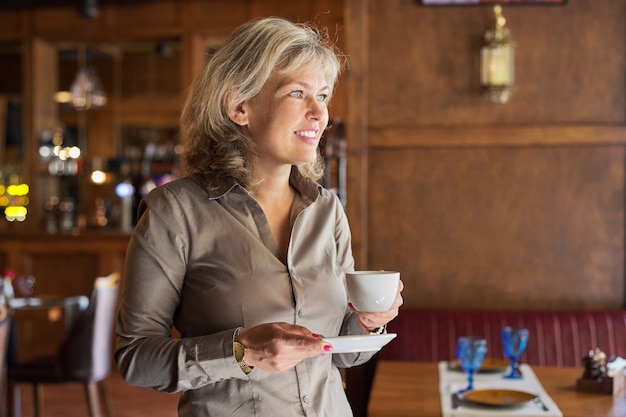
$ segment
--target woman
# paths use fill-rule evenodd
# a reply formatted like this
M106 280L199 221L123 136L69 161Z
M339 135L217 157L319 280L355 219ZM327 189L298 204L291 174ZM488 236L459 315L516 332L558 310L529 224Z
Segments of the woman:
M119 316L116 358L121 373L129 383L168 392L182 391L179 416L352 416L337 369L365 363L373 353L332 354L332 347L319 336L358 335L383 332L385 324L395 317L402 302L400 290L392 310L382 313L359 313L348 308L344 282L346 272L354 269L349 229L344 210L335 195L316 184L323 171L317 145L328 123L328 103L342 65L341 57L320 31L273 17L250 22L235 30L208 63L191 88L181 119L185 151L184 159L187 176L152 191L139 205L139 219L128 248L122 302ZM178 340L169 335L173 326L182 334Z

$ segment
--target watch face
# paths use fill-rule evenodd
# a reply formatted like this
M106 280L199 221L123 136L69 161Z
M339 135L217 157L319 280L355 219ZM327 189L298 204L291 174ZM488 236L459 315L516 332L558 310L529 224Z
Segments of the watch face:
M246 363L244 358L246 349L240 342L233 342L233 347L235 359L244 373L248 374L254 369Z
M245 349L243 345L239 342L233 342L233 347L235 358L237 362L241 362L245 354Z

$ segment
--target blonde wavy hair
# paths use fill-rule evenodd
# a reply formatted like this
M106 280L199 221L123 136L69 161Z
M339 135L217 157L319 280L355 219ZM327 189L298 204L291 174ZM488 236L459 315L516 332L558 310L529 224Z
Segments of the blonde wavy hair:
M216 187L220 178L231 177L248 189L258 181L251 177L251 163L256 150L253 139L245 135L241 127L228 117L226 106L229 94L235 94L241 102L249 101L257 95L270 76L289 72L299 69L321 69L332 93L338 76L345 66L345 57L340 54L326 32L310 24L296 24L281 18L269 17L248 22L232 32L225 42L214 54L191 86L181 117L181 133L185 149L183 157L184 168L187 174L197 174L203 177L210 188ZM308 164L296 166L302 175L314 181L322 177L324 165L319 153L317 160Z

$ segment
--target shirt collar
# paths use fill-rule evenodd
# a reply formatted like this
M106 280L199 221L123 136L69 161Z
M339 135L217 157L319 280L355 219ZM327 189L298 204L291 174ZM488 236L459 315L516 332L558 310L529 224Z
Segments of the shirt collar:
M246 191L237 181L229 177L225 177L221 178L216 181L211 181L206 177L198 174L194 174L190 178L208 193L209 199L218 199L235 190L242 191ZM306 199L310 200L311 202L315 201L320 194L321 189L321 185L302 176L296 167L293 165L290 176L290 184ZM211 183L212 187L209 186Z

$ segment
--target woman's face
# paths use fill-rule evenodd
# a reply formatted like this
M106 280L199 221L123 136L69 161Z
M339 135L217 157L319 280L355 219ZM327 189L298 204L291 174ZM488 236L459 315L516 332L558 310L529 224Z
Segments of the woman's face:
M245 123L240 123L257 144L260 154L254 162L256 168L271 169L283 166L299 165L315 161L320 138L328 123L328 101L330 94L330 89L322 71L314 69L300 69L289 73L272 75L255 98L242 104L240 112Z

